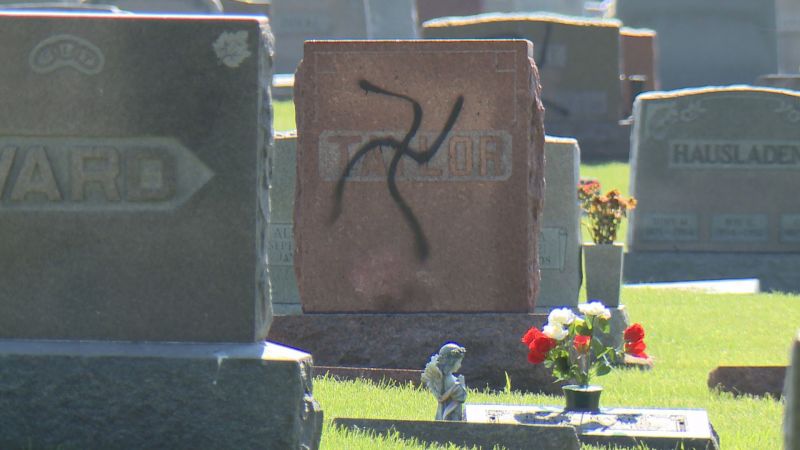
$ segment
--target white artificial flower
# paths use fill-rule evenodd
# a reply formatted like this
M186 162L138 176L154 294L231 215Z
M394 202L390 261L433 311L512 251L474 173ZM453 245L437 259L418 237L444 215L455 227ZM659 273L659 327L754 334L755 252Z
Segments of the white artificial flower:
M576 316L569 308L562 308L558 309L555 309L551 311L548 317L548 323L564 327L570 324L575 320Z
M592 302L590 303L582 304L578 305L579 311L587 316L598 316L605 319L609 319L611 315L609 310L600 302Z
M543 334L555 340L560 341L567 337L568 331L559 325L551 325L549 324L544 326L542 330Z

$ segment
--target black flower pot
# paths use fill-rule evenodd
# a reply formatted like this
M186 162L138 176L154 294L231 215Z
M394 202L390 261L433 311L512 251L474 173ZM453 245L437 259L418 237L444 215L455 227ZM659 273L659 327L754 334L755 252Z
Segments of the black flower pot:
M600 412L599 404L600 398L603 387L594 385L567 385L562 388L565 396L566 404L565 411L576 412Z

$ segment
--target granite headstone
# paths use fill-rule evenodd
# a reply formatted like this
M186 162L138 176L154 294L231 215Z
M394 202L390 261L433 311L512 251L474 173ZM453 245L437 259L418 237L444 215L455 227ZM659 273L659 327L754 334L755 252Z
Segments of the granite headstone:
M364 0L367 11L367 21L368 37L371 39L413 39L417 38L419 34L418 27L418 20L415 0Z
M6 15L2 17L3 43L0 54L6 63L0 71L0 255L0 270L4 280L0 289L0 338L77 339L250 342L266 337L271 318L265 263L267 190L263 170L271 127L267 71L260 69L269 57L268 39L256 19L213 20L200 18L135 20L136 14L105 19L98 15L69 20Z
M795 0L776 0L775 6L776 10L778 49L778 72L784 74L797 74L800 70L800 3Z
M760 76L756 81L754 85L795 90L800 91L800 74L774 74L770 75L766 75Z
M580 255L581 247L580 210L577 200L577 187L579 183L580 153L577 140L546 136L545 145L545 201L542 216L542 225L539 237L539 260L541 275L541 285L536 305L537 312L559 307L577 307L581 280L581 264Z
M222 9L225 14L240 15L248 15L269 16L270 12L271 0L221 0Z
M295 210L295 268L304 312L524 312L532 310L539 284L537 239L542 202L543 145L542 110L538 94L538 79L529 42L521 41L436 41L308 42L295 85L298 134L298 186Z
M302 313L294 269L294 246L293 217L296 175L296 155L297 139L296 132L276 133L274 145L269 159L270 201L270 212L268 226L268 264L272 305L275 314L295 314Z
M217 14L222 12L222 8L220 0L160 0L156 1L150 0L84 0L83 3L87 4L110 5L117 6L120 10L138 13L164 13Z
M800 206L792 194L800 168L800 93L787 90L735 86L640 94L635 104L635 125L631 154L631 194L638 199L637 209L630 216L625 274L626 279L637 281L667 281L699 279L760 278L765 289L798 288L794 272L800 247Z
M669 0L618 0L617 16L626 26L654 29L658 35L658 46L660 78L664 89L750 83L759 75L775 73L777 66L775 0Z
M0 54L6 63L0 70L0 264L0 366L1 448L319 448L322 415L312 395L312 362L309 354L264 341L272 318L267 279L266 236L269 206L266 161L271 141L271 37L266 20L201 16L143 16L131 14L0 14L3 43Z
M658 74L656 49L657 45L657 37L655 32L651 30L624 27L620 30L621 48L622 91L624 116L629 116L632 112L633 99L641 92L660 90L660 84Z
M441 17L475 15L483 12L483 0L417 0L417 4L418 20L420 24L428 20Z
M485 39L508 38L527 39L534 43L535 59L540 70L543 102L547 111L544 125L550 135L575 137L580 143L584 158L611 157L628 157L628 134L619 124L623 112L620 79L620 24L617 20L584 19L548 14L502 14L498 13L456 18L443 18L424 23L423 36L430 39Z

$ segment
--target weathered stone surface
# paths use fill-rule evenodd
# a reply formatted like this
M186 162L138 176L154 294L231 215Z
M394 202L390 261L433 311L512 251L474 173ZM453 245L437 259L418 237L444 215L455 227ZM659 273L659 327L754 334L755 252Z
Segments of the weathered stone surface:
M315 376L328 376L342 380L351 380L360 379L369 380L375 383L395 382L399 384L406 384L410 383L416 386L422 386L421 380L422 370L404 369L368 368L360 367L323 366L315 366L314 370Z
M548 425L561 426L571 425L575 427L582 444L608 447L617 446L627 448L644 446L657 449L719 450L719 439L710 422L706 411L698 409L671 409L611 408L601 407L600 413L565 412L562 407L515 405L465 404L466 420L470 423L504 424L514 426Z
M483 0L417 0L417 7L419 24L431 19L442 17L475 15L483 12Z
M584 0L484 0L484 12L534 12L536 11L549 12L577 16L583 15L584 9Z
M81 0L85 3L89 4L108 5L112 5L117 7L124 11L140 13L193 13L198 14L219 13L223 10L219 0L160 0L156 1L150 0Z
M298 187L295 211L295 267L304 312L524 312L533 309L538 286L537 240L543 193L543 144L542 113L530 44L524 41L394 41L354 42L309 42L295 82L298 134ZM411 143L401 141L407 133Z
M3 39L0 55L6 63L0 71L0 171L4 186L0 196L0 274L0 338L85 339L254 342L266 336L271 317L265 261L268 200L265 161L270 139L270 37L266 23L246 18L200 17L166 18L132 15L32 15L0 14Z
M764 75L759 77L756 81L755 85L796 90L800 90L800 75L784 74L775 74L773 75Z
M225 14L237 14L266 16L270 15L271 0L251 0L247 1L237 0L221 0L222 7Z
M271 343L243 344L214 344L11 341L0 341L0 384L4 387L0 400L0 448L148 448L282 449L319 448L323 413L312 397L311 355Z
M620 24L617 20L584 19L546 14L487 14L469 17L439 19L427 22L423 30L423 37L433 39L491 39L504 38L527 39L534 43L534 54L541 76L542 100L546 109L545 127L549 135L575 137L581 145L582 156L586 158L628 157L628 139L619 124L623 111L620 81Z
M316 363L325 366L336 366L381 368L422 369L428 361L431 351L447 341L457 342L469 350L459 373L464 373L469 387L478 389L488 386L495 389L503 389L506 385L505 372L509 375L512 389L537 392L561 393L560 386L543 365L532 365L527 360L527 348L519 340L531 326L542 327L547 319L547 314L500 314L478 313L452 314L309 314L290 316L276 316L271 328L269 338L314 354Z
M788 369L784 387L785 403L785 412L783 421L784 445L784 450L800 450L800 334L799 332L792 345L790 356L790 365Z
M577 307L581 280L581 249L580 208L577 202L577 187L579 183L580 151L577 140L546 136L545 147L545 201L542 216L542 226L539 236L539 261L541 276L541 285L536 304L536 311L543 311L562 306Z
M574 428L569 426L541 426L477 423L448 421L387 420L384 419L334 418L333 425L356 431L374 432L381 435L397 432L404 439L415 439L427 444L446 445L450 443L463 447L477 447L490 449L498 445L509 450L528 450L534 442L536 449L547 450L576 450L581 447Z
M726 88L711 88L640 95L636 102L634 140L632 148L631 193L640 202L630 218L628 246L631 252L650 251L695 252L769 252L796 253L800 251L800 206L788 186L795 186L800 165L800 92L738 86ZM739 191L735 186L747 186Z
M638 29L623 27L620 31L621 66L622 74L623 116L629 116L632 112L633 101L638 94L642 92L660 90L657 62L657 37L654 30Z
M270 201L270 211L268 227L268 264L272 305L275 314L292 314L301 313L300 302L294 270L294 248L293 217L296 175L296 150L297 140L296 131L286 133L276 133L275 140L269 159Z
M710 389L717 389L724 392L729 392L735 395L772 396L777 399L782 395L784 381L786 376L786 366L719 366L710 372L707 384Z
M617 0L617 17L628 26L654 29L658 34L658 46L660 77L664 89L749 83L761 74L775 73L777 65L775 0L709 0L705 1L687 0Z

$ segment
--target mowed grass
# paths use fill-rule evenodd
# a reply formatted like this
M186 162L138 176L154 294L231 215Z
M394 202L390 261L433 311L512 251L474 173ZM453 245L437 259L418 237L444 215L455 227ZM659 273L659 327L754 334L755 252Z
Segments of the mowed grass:
M709 390L707 386L708 373L719 365L788 365L788 351L794 333L800 326L800 296L779 294L739 295L714 295L653 289L641 290L623 290L622 295L632 321L642 323L647 331L648 352L658 360L653 371L619 370L597 380L605 389L601 403L606 406L697 408L706 409L719 435L723 449L778 449L782 447L781 427L783 407L781 402L766 398L738 397ZM408 419L432 419L437 405L430 393L411 387L392 384L376 385L369 382L341 382L318 377L315 381L315 395L326 413L322 442L325 449L411 449L440 448L451 449L456 447L429 447L393 436L388 439L335 429L331 425L332 417L358 417ZM617 187L625 196L629 194L629 167L627 163L581 164L581 176L599 179L604 191ZM480 403L544 404L561 405L563 398L514 392L498 393L471 391L468 402ZM295 129L294 107L291 101L275 102L275 129L279 131ZM617 241L624 241L626 226L624 221ZM521 345L519 358L526 358ZM524 330L508 330L521 335ZM443 332L442 342L449 338Z
M652 289L622 291L632 321L643 323L647 332L648 352L656 358L656 367L651 371L622 369L595 380L604 387L602 406L615 406L706 409L725 449L778 449L782 447L781 429L783 406L781 402L766 398L738 397L710 390L707 386L708 373L719 365L786 365L793 333L800 327L800 296L779 294L737 295L715 295ZM430 419L435 415L436 404L431 394L411 386L385 385L379 386L369 382L341 382L319 377L315 381L315 396L325 410L324 449L420 449L428 447L394 437L388 440L335 429L330 425L332 417L358 417L404 419ZM497 393L470 391L468 402L482 403L537 404L562 405L563 398L514 392L512 378L512 392ZM521 345L519 357L526 358L525 352ZM521 335L524 330L509 330ZM444 331L442 341L448 340Z

